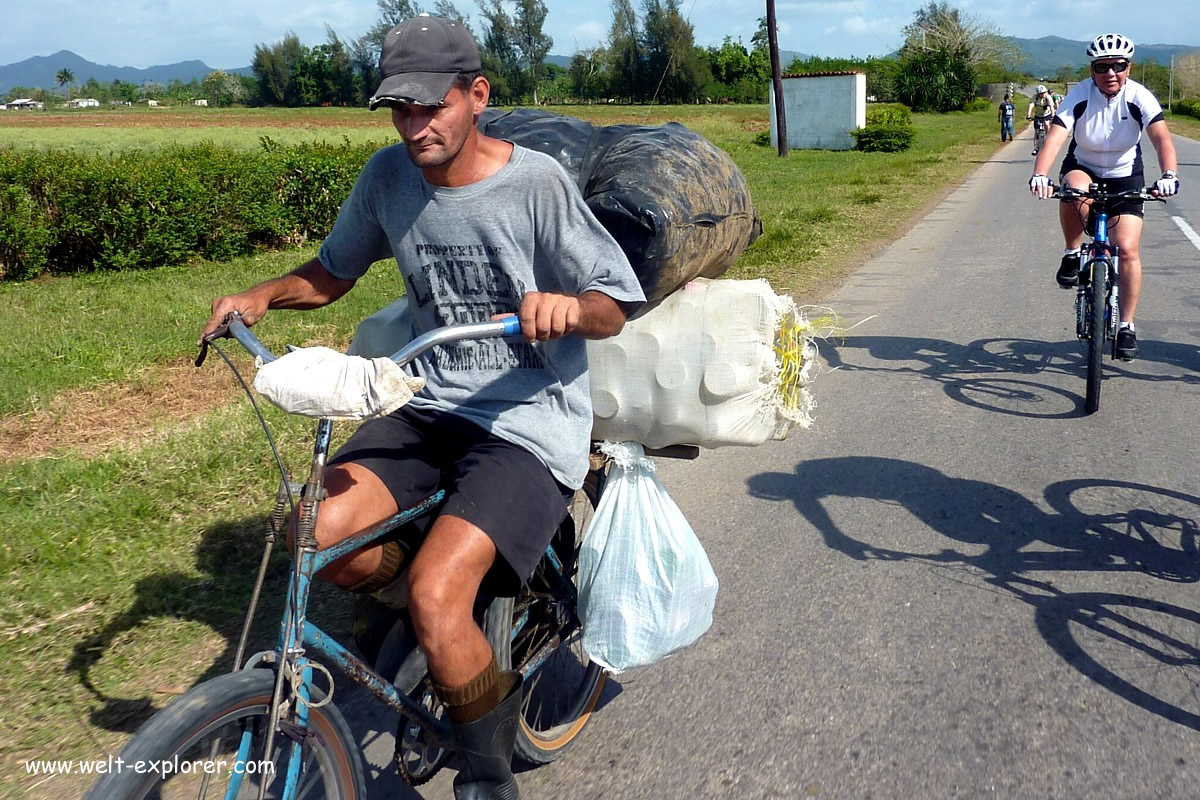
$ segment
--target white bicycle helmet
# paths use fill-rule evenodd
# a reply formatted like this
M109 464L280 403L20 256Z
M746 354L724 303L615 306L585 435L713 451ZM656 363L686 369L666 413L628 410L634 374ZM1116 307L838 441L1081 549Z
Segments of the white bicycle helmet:
M1048 89L1045 85L1038 85L1036 88L1036 92L1038 95L1047 93Z
M1086 53L1089 59L1094 60L1105 58L1131 58L1134 53L1134 45L1130 40L1121 34L1113 33L1106 33L1096 37L1088 47Z

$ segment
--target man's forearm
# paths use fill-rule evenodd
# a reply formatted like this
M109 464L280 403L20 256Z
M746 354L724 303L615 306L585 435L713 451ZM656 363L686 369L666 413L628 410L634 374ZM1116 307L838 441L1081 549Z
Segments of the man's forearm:
M262 283L250 290L265 298L272 309L310 309L322 307L338 299L353 287L354 281L335 278L315 258L290 273Z
M597 291L589 291L579 295L580 319L575 331L578 335L591 339L601 339L616 335L622 330L626 319L626 313L620 304L608 295Z

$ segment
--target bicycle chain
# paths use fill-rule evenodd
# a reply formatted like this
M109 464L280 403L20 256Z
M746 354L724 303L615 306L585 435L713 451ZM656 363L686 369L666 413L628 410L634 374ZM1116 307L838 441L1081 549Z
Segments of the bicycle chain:
M395 748L393 758L397 771L406 784L414 788L425 784L438 774L449 760L451 754L445 751L428 771L418 775L413 775L408 769L404 761L405 752L403 734L408 721L402 717L399 722L395 738ZM422 692L432 692L427 677L410 696L420 697ZM422 748L422 753L429 745L423 740L423 730L415 743ZM437 711L436 707L430 711Z
M394 758L398 773L405 783L411 787L415 788L425 784L438 774L444 765L444 761L436 765L433 769L422 776L413 776L404 765L403 756L403 752L398 748L394 754Z

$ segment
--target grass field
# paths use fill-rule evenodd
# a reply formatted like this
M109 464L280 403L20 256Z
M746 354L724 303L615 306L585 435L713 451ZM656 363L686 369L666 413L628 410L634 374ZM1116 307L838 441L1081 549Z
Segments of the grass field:
M1165 113L1168 126L1172 133L1184 136L1193 139L1200 139L1200 120L1190 116L1179 114L1175 114L1169 111Z
M314 253L311 249L153 271L59 278L0 287L5 324L0 332L0 528L7 532L0 551L0 713L0 796L77 797L85 783L65 778L30 778L21 765L29 758L99 758L115 751L142 719L202 678L227 669L260 549L260 531L275 483L269 453L227 370L215 359L199 371L189 365L211 298L288 270ZM793 152L784 160L755 139L767 126L766 107L589 107L562 109L598 123L682 121L728 151L746 175L766 233L727 275L765 278L803 301L816 300L882 243L902 232L918 212L990 156L1000 145L993 112L915 116L918 143L907 153ZM195 137L254 147L258 137L357 136L382 141L390 134L385 117L358 110L244 111L190 110L166 117L155 110L45 116L35 124L0 116L0 141L26 146L149 147ZM274 313L257 329L269 345L348 342L356 321L401 293L396 271L379 264L341 303L305 314ZM306 463L308 424L267 410L291 468ZM324 589L316 607L333 630L345 633L346 599ZM277 553L267 591L278 590L285 560Z

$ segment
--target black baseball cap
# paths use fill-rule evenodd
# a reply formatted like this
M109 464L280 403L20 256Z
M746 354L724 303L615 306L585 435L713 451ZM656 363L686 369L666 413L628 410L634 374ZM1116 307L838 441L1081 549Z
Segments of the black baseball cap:
M440 105L452 87L459 73L480 71L481 63L478 48L473 36L461 22L423 14L402 22L387 32L383 45L379 63L382 81L369 101L369 109L374 110L388 101L393 101L435 106Z

